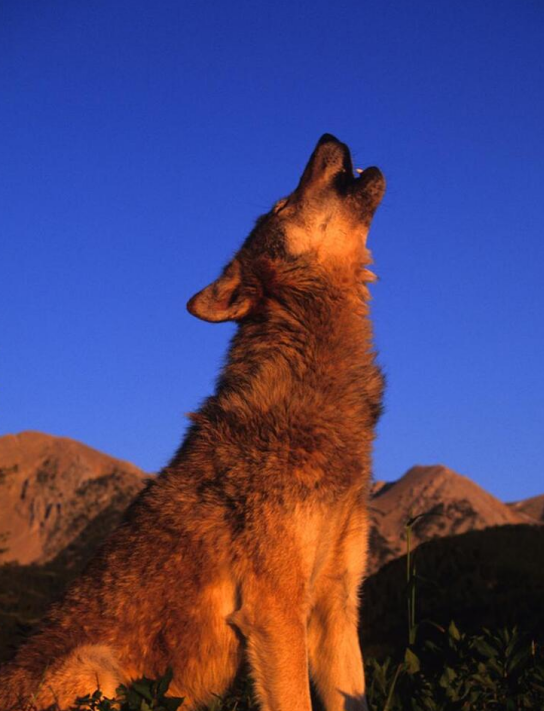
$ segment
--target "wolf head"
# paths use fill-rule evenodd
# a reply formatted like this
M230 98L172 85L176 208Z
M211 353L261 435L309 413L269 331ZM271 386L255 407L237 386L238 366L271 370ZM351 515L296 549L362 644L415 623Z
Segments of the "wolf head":
M372 218L385 193L385 179L378 168L372 167L358 173L355 178L349 148L328 133L321 137L310 158L297 187L289 196L278 201L269 213L261 217L240 250L218 279L191 298L187 305L189 312L206 321L217 322L246 319L263 314L273 300L288 300L290 293L311 291L313 285L339 279L346 285L374 280L374 275L363 267L372 262L366 241Z

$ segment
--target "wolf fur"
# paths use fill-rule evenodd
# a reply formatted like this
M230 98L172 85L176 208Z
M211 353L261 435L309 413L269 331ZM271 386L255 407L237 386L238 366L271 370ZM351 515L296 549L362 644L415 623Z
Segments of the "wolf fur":
M367 501L375 425L381 410L383 381L373 353L367 284L374 279L365 242L371 219L384 193L385 181L378 168L369 168L355 179L348 147L327 134L320 139L295 191L263 216L219 278L188 301L189 312L210 322L235 320L239 324L215 392L193 416L187 437L169 464L130 507L123 522L68 591L63 601L51 610L38 633L27 641L0 675L0 711L70 706L74 699L100 688L111 696L118 685L144 676L155 677L173 668L171 694L185 697L189 709L207 703L227 690L244 660L248 664L263 711L310 711L310 674L327 711L364 709L364 673L358 638L358 589L364 574L368 531Z

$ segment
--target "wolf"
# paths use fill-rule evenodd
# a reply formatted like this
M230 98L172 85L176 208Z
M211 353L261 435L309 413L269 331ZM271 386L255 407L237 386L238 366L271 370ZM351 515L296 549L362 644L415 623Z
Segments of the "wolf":
M248 665L262 711L311 711L310 676L327 711L366 709L363 663L358 638L358 590L364 574L369 522L367 507L375 426L382 408L383 379L373 349L368 286L374 279L367 237L372 218L385 192L385 179L377 167L354 173L349 147L327 133L318 142L295 190L260 218L238 252L216 280L188 301L188 312L209 322L236 321L237 329L215 391L193 415L187 435L171 461L129 508L124 520L56 607L52 608L38 633L27 641L0 675L0 710L69 708L75 699L98 688L111 697L120 684L174 670L170 693L184 697L188 709L204 705L227 691L242 664Z

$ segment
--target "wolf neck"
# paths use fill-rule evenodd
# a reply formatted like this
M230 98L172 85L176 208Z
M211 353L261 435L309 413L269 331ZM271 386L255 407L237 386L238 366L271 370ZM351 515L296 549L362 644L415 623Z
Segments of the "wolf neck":
M287 411L292 417L310 418L310 413L315 413L321 420L325 415L340 411L357 419L366 419L365 390L369 381L369 369L375 368L371 340L371 326L366 314L367 306L338 292L334 299L313 296L306 301L302 298L295 304L284 304L278 308L271 308L263 321L243 323L233 340L226 366L219 381L217 393L208 403L242 419L266 418L266 413Z

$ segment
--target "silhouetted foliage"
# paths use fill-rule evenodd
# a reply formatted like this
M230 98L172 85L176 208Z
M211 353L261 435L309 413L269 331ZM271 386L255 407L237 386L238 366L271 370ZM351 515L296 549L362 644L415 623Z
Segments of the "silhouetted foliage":
M402 660L394 662L389 657L382 662L372 659L367 665L368 700L371 711L421 711L502 710L541 709L544 703L544 650L527 636L521 635L517 629L502 628L494 631L483 629L478 635L468 635L461 632L452 621L446 630L436 626L433 633L406 649Z
M420 626L425 624L427 619L446 628L453 618L468 633L484 628L517 627L544 643L544 566L539 564L544 548L544 527L528 525L496 527L445 538L438 538L421 545L415 551L417 587L416 611ZM406 555L387 564L364 583L362 593L361 622L361 639L363 650L379 657L395 653L406 643Z

